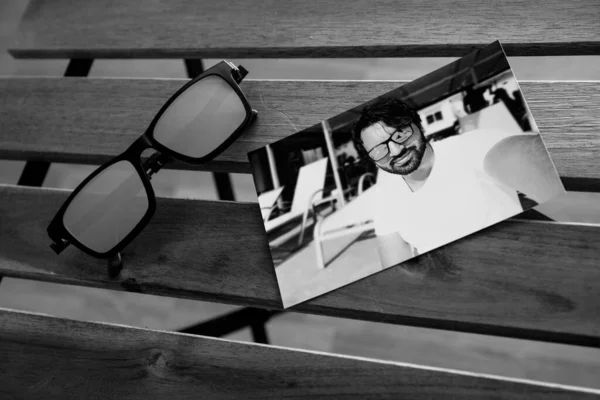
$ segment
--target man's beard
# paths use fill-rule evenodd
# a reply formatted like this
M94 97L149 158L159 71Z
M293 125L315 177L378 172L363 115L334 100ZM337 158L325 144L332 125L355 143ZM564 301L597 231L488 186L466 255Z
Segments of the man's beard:
M392 158L385 166L378 165L380 168L387 172L402 175L407 175L417 170L421 164L423 158L426 150L426 140L420 139L415 145L408 148L401 154ZM408 151L412 153L408 162L402 165L395 166L394 162L401 159L408 154Z

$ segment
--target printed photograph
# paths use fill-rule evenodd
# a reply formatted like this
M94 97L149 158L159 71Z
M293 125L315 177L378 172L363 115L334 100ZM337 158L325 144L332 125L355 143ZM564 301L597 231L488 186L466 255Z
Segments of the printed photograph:
M565 193L564 188L500 43L497 41L422 77L340 114L248 154L284 308L293 306L429 252L519 214Z

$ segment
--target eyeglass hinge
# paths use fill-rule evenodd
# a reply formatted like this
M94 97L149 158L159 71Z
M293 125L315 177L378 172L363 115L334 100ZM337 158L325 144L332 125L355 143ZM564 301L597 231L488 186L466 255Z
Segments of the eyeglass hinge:
M49 245L56 254L60 254L69 244L69 242L64 239L61 239L57 241L53 241L55 242Z
M248 74L248 70L246 70L243 66L239 65L238 67L234 67L233 72L233 76L237 83L240 83Z
M165 155L157 153L150 157L145 164L146 171L149 178L155 173L159 171L163 166L171 160L171 158Z

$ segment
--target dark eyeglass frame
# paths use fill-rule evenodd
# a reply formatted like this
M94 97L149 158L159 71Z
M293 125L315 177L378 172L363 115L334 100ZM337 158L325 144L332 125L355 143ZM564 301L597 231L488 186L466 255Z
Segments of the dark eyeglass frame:
M391 134L389 138L373 147L371 150L366 152L373 161L378 162L382 160L390 154L389 142L391 141L397 144L402 144L409 140L415 133L415 130L413 126L414 123L412 121L407 125L404 126L400 129L404 129L405 127L409 127L411 131L411 134L407 136L404 140L400 141L393 140L394 135L398 132L398 128ZM376 159L371 156L371 152L378 148L382 146L384 144L388 152L382 157Z
M70 195L58 211L47 228L47 233L53 242L50 246L56 254L60 254L69 244L90 255L99 258L105 258L117 256L145 227L152 218L156 210L156 197L150 181L152 175L160 170L166 163L176 160L191 164L201 164L213 159L234 142L242 131L256 118L257 112L253 110L239 85L248 73L244 67L235 65L227 61L222 61L188 82L169 98L155 116L145 132L122 153L104 164L91 173ZM103 171L121 161L127 161L132 164L141 179L148 198L148 209L143 217L127 236L107 252L101 253L94 251L76 239L66 228L63 221L64 214L73 200L88 183ZM154 137L154 129L158 121L165 111L180 95L197 82L211 75L216 75L226 81L237 94L244 106L247 115L241 125L214 150L205 156L196 158L183 155L168 148L157 141ZM142 152L150 148L159 151L143 162L141 157Z

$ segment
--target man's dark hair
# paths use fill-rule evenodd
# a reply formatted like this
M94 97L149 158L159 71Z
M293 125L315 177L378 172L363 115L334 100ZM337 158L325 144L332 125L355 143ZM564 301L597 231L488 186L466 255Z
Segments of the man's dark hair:
M415 123L421 127L421 119L418 113L407 104L399 99L387 97L383 97L363 109L361 116L354 126L352 132L352 137L356 150L361 158L367 160L371 160L363 144L361 137L362 130L375 123L379 122L383 122L387 125L394 128L399 129L405 126L411 122Z

